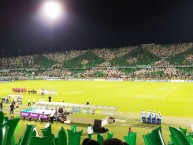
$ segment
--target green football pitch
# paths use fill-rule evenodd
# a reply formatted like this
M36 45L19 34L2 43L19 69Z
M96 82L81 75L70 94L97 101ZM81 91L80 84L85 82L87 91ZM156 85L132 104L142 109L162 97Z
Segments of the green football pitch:
M151 111L155 110L156 112L160 111L164 119L162 125L163 131L164 136L166 141L170 141L169 136L168 126L171 125L176 127L179 126L184 126L184 124L180 124L180 121L184 121L188 118L193 118L193 109L192 105L193 101L193 83L169 82L137 82L115 81L95 81L91 80L79 81L67 81L35 80L33 81L19 81L4 83L0 83L0 97L7 96L11 94L16 94L12 92L12 88L23 88L39 90L43 88L50 90L55 90L59 91L57 95L51 95L53 102L64 102L80 104L86 104L87 101L89 101L91 105L116 106L119 108L117 113L124 114L121 118L127 120L123 123L106 125L110 130L110 131L114 132L114 136L123 140L123 136L127 134L128 126L131 125L137 133L137 144L140 145L144 144L143 141L142 135L147 133L157 126L151 125L145 125L140 122L140 113L142 109L147 111L150 109ZM37 101L43 97L39 94L29 94L25 93L27 94L23 94L23 104L27 105L27 101L29 98ZM40 128L45 126L39 122L27 121L23 121L19 124L20 128L16 130L16 133L19 133L24 130L26 123L36 124ZM179 123L171 123L170 120L165 119L167 117L165 116L177 118L180 118ZM57 132L62 125L58 124L54 124L54 130ZM85 133L85 126L80 124L80 129L83 129ZM48 101L48 95L44 95L45 101ZM19 134L15 136L19 137L23 134ZM86 134L84 134L82 138L86 138Z
M62 102L62 101L71 103L84 104L89 101L91 105L115 106L119 107L118 111L123 112L127 112L140 113L142 109L159 111L166 116L192 117L193 113L192 102L193 104L193 83L185 83L163 82L133 82L111 81L45 81L40 80L36 81L19 81L8 83L0 83L0 97L6 96L10 94L14 94L11 89L15 87L22 88L35 89L39 90L43 88L50 90L56 89L59 93L56 95L52 95L52 102ZM43 97L40 95L28 94L24 94L23 102L27 104L28 97L37 101ZM44 95L45 101L48 101L48 95Z

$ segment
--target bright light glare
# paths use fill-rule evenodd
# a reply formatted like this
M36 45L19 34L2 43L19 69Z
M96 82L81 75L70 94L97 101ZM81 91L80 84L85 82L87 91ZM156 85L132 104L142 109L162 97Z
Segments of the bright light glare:
M44 11L45 13L48 17L49 18L52 20L53 20L57 19L60 15L61 13L61 9L62 11L60 4L54 1L47 1L46 3L45 1L44 7Z

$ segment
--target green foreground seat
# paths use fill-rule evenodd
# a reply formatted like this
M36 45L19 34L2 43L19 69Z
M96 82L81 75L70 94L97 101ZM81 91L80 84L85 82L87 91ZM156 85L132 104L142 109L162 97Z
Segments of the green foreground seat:
M49 123L49 126L45 128L41 129L41 131L43 135L43 137L48 137L52 135L51 123L50 125Z
M71 125L71 130L74 132L78 131L77 130L77 125Z
M159 127L153 130L149 133L145 135L143 135L143 140L144 138L145 145L166 145L162 135L161 126L159 126Z
M179 130L173 127L169 127L169 128L171 135L171 139L174 144L175 145L190 145L190 144L184 134Z
M80 131L75 132L71 130L67 130L68 134L68 145L80 145L80 141L81 137L83 131L82 130Z
M9 128L8 126L0 124L0 145L6 145L7 139Z
M180 127L179 126L179 129L186 137L187 129Z
M28 145L52 145L52 141L51 138L47 137L41 137L43 138L37 137L31 137L30 144Z
M124 136L124 138L127 144L128 143L130 145L136 145L136 136L137 136L136 132L131 132L133 133L129 133L128 136Z
M67 145L67 137L66 130L62 127L58 133L57 144L58 145Z
M103 136L101 135L103 134L98 133L97 136L97 141L98 141L100 145L102 145L102 144L104 140Z
M109 139L113 138L113 133L112 132L108 132L107 135L107 139Z

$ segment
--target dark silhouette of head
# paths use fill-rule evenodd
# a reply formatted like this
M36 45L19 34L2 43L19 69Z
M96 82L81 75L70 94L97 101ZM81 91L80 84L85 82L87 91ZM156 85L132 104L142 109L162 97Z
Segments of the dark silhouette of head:
M88 141L89 142L85 145L100 145L99 142L98 142L94 140L92 140Z
M103 145L124 145L122 141L120 139L114 138L110 138L112 139L108 139L104 140Z
M97 141L89 139L90 138L85 138L82 143L82 145L100 145Z
M82 143L82 145L87 145L87 143L91 140L89 138L85 138Z

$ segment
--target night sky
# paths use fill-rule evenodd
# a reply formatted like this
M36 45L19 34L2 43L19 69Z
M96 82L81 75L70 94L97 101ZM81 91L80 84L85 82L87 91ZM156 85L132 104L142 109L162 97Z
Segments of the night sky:
M46 18L40 15L41 6L45 0L0 0L0 56L24 55L58 51L77 50L100 48L115 48L133 45L137 45L150 43L163 44L167 44L183 42L193 42L193 0L133 0L62 0L60 2L64 9L63 15L53 24L49 23Z

